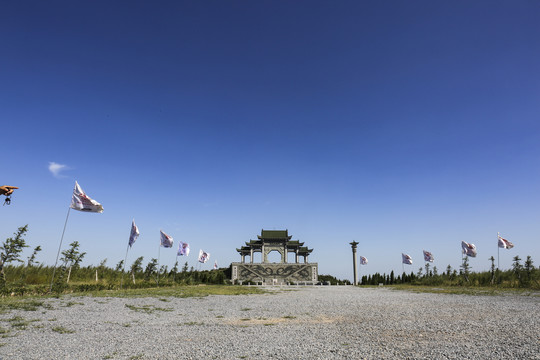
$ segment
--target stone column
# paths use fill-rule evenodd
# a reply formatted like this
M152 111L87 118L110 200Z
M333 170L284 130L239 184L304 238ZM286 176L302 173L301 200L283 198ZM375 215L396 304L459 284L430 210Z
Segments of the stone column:
M350 243L350 244L352 248L353 258L353 269L354 285L356 285L358 284L357 275L357 246L359 243L354 241Z
M250 251L250 263L253 263L253 254L254 256L253 248L251 248Z

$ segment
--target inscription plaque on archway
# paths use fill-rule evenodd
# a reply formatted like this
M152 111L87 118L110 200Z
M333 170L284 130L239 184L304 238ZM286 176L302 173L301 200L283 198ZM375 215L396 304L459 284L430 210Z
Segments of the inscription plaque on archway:
M297 240L291 240L293 237L288 235L288 230L261 230L261 235L257 235L257 240L251 240L236 251L241 255L241 262L236 262L232 263L232 279L233 283L251 282L275 285L290 283L316 283L318 280L318 263L308 263L308 256L313 250L304 246L304 243ZM268 262L268 254L274 251L278 252L280 256L280 262ZM261 253L261 263L254 262L254 254ZM294 253L294 262L288 262L288 253ZM247 257L249 257L249 262L245 262ZM304 262L299 262L302 256Z

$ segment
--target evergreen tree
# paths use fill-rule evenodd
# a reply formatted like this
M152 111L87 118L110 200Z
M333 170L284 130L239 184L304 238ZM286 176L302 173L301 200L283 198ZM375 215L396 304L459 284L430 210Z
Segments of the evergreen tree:
M469 256L465 255L461 266L462 275L463 275L466 282L469 282L470 266L469 267L468 257Z
M494 263L495 259L494 256L491 256L488 260L492 261L491 262L491 267L490 271L491 275L491 279L490 283L493 284L494 284L495 278L495 270L496 268Z
M512 270L514 274L515 277L517 278L519 285L522 285L522 278L521 274L523 270L523 266L520 263L521 259L517 254L513 259Z
M532 279L532 274L534 270L534 267L533 262L531 256L527 256L527 258L524 264L524 268L527 278L527 285L529 285Z
M427 277L429 276L430 270L430 264L431 263L427 262L425 264L425 275L423 276Z

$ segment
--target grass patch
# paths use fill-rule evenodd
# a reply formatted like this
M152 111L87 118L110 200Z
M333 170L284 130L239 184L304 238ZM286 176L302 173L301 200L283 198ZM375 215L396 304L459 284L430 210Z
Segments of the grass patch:
M47 304L43 301L35 299L23 299L13 298L1 299L0 297L0 313L5 313L12 310L32 311L36 311L41 308L44 308L49 310L53 307L49 304Z
M153 313L156 311L160 311L169 312L174 310L171 308L162 308L149 305L140 306L140 307L132 305L125 304L125 306L131 310L138 312L143 312L149 314Z
M219 319L221 319L225 317L223 315L219 315L215 317Z
M35 322L40 320L33 319L35 320L27 320L19 316L16 316L12 318L7 320L6 321L10 323L12 328L25 329L30 323Z
M244 308L240 309L240 311L249 311L253 309L250 308Z
M296 319L296 316L286 315L288 316L284 316L281 318L286 319Z
M536 291L532 291L529 289L507 288L480 287L476 286L467 287L465 286L447 287L441 286L433 287L435 286L412 285L400 284L402 285L388 285L384 288L393 290L406 291L418 293L454 294L461 295L484 296L516 295L527 296L540 296L540 292Z
M61 326L57 326L59 327L54 327L53 326L52 331L62 334L70 334L76 332L73 330L71 330Z
M134 297L156 297L160 298L171 297L181 298L196 297L205 297L211 295L237 295L260 294L264 294L268 292L263 289L253 287L225 285L208 285L204 286L188 285L180 286L147 288L132 289L114 290L105 290L79 293L75 295L82 296L109 297L129 298Z
M78 302L71 301L67 302L65 305L64 303L64 307L70 307L74 305L84 305L84 303Z

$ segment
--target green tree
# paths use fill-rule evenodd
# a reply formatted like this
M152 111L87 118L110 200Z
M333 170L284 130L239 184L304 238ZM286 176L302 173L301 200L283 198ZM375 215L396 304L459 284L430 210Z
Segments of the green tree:
M532 274L534 270L534 266L533 264L532 257L531 256L527 256L527 258L524 264L524 268L527 279L526 278L527 284L528 285L529 285L532 279Z
M143 270L142 266L143 258L144 260L143 256L141 256L134 261L130 268L130 271L132 275L133 284L135 284L135 274L142 271Z
M20 262L24 262L20 258L21 253L25 247L28 247L23 237L28 230L28 225L26 225L18 228L17 232L14 233L14 237L6 239L0 247L0 290L4 291L5 289L6 279L4 270L4 266L9 263L15 261Z
M519 285L522 285L523 282L521 274L523 270L523 267L520 262L521 260L517 254L513 259L512 270L513 273L515 277L518 281Z
M69 283L71 273L73 269L77 269L82 261L87 252L79 253L79 244L76 240L70 244L70 248L61 252L63 256L60 260L61 260L63 264L62 267L65 269L69 268L67 280L66 282Z
M466 254L463 259L463 260L462 264L460 268L462 272L462 274L466 282L469 282L470 266L468 261L468 257Z
M152 258L150 262L147 265L144 272L144 278L145 280L149 280L157 271L157 268L158 264L157 259L153 258Z
M492 261L491 262L491 266L490 270L491 276L491 284L494 284L495 278L495 270L496 268L494 263L495 259L494 256L491 256L488 260Z
M32 255L29 257L28 258L27 266L30 267L35 265L33 264L39 264L39 263L35 261L37 255L40 250L41 252L41 246L36 246L38 247L34 248Z
M120 260L122 261L118 262L115 268L115 271L119 272L123 270L123 268L124 260Z
M430 263L428 262L426 262L425 265L425 275L423 276L428 277L430 272L429 270L430 268Z

